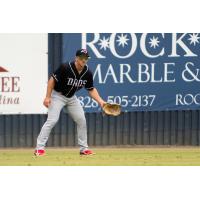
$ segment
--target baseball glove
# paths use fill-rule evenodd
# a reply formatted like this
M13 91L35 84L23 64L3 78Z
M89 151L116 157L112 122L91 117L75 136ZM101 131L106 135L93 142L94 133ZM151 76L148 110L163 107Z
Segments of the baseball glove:
M107 103L103 106L103 110L105 114L113 116L117 116L120 115L121 111L121 106L118 104L114 103L110 104L112 103Z

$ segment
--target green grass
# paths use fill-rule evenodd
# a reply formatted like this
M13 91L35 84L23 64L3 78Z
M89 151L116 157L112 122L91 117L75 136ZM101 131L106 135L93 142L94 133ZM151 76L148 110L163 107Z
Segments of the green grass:
M79 156L78 152L78 148L64 148L66 149L61 148L59 149L47 148L47 155L41 157L37 157L33 156L33 149L0 149L0 166L200 166L200 148L196 147L144 147L114 148L116 147L108 148L93 148L97 155L87 156Z

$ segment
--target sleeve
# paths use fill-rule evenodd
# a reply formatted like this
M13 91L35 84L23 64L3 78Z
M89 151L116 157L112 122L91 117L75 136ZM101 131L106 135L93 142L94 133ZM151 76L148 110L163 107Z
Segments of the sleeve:
M54 72L53 72L51 76L53 77L56 82L59 82L61 79L63 69L63 65L61 64L58 69Z
M88 90L92 90L94 88L93 79L93 75L91 71L90 71L88 75L87 83L85 85L85 89Z

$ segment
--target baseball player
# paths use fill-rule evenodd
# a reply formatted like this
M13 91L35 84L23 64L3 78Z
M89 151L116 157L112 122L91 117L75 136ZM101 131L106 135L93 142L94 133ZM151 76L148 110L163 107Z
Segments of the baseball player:
M80 155L89 155L94 154L92 150L88 149L87 138L87 129L85 116L83 108L75 94L79 90L84 87L88 91L90 96L99 103L102 108L106 102L101 98L97 90L93 84L93 75L86 63L90 57L86 49L81 49L76 52L76 56L74 61L62 64L60 66L52 75L48 82L46 96L43 103L48 109L48 116L46 121L43 126L37 139L37 143L36 148L34 154L37 156L41 156L45 154L45 146L47 142L50 132L57 122L59 118L60 113L63 107L66 106L68 114L70 115L77 125L78 143L80 147Z

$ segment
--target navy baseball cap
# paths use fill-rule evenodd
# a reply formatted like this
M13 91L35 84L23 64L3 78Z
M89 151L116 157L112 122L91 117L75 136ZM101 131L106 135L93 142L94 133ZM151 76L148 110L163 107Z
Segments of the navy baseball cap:
M89 58L90 58L88 51L85 49L79 49L78 51L77 49L76 56L83 56Z

